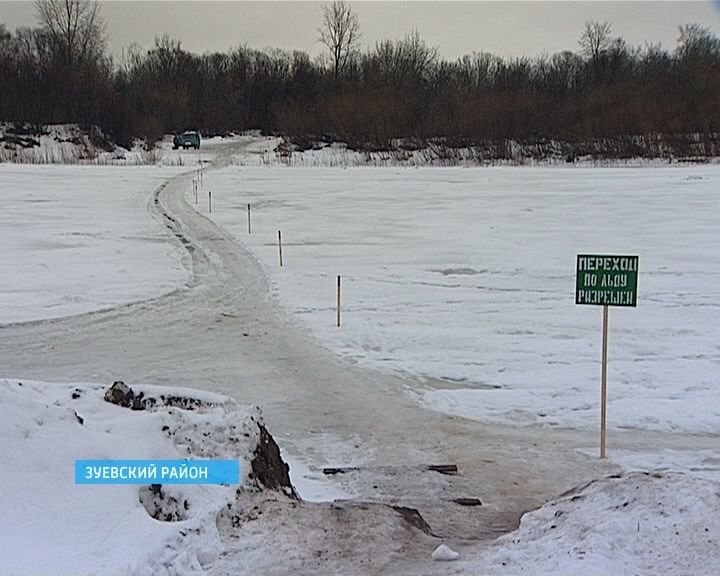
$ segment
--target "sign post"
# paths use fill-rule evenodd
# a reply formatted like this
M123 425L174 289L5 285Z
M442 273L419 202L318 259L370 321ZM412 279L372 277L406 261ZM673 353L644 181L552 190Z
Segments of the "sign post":
M608 324L609 316L608 305L603 305L602 354L601 383L601 419L600 442L600 458L604 460L606 449L606 427L607 405L607 358L608 336Z
M637 297L638 256L594 255L578 255L576 274L576 304L603 305L602 352L601 388L600 458L604 459L606 455L607 379L607 362L609 306L637 307Z

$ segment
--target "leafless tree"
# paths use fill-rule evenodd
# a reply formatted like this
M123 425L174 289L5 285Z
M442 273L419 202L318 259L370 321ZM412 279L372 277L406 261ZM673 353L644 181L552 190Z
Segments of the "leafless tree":
M337 81L344 70L351 55L357 50L361 35L357 16L343 0L335 0L331 5L322 7L323 17L323 25L318 29L319 35L319 41L327 47L331 54L335 81Z
M37 15L42 27L50 37L59 55L70 65L96 58L102 54L106 43L106 25L97 0L36 0L35 4Z
M587 21L579 40L579 44L584 55L594 60L598 59L601 53L607 50L610 46L612 42L611 34L612 30L611 24L607 21L600 22L596 21Z
M677 53L680 58L711 58L720 54L720 40L709 29L695 23L684 25L679 27L679 32Z
M423 79L430 68L436 64L438 57L438 51L437 47L428 46L421 37L418 31L414 29L399 43L398 47L400 54L400 59L406 69L406 74L416 79Z

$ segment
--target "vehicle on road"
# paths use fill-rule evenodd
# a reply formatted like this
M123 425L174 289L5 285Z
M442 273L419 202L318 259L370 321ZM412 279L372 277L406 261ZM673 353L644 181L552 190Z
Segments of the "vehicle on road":
M199 149L200 145L200 136L199 132L193 131L187 131L180 134L176 134L173 139L173 149L177 149L181 147L185 149L189 147Z

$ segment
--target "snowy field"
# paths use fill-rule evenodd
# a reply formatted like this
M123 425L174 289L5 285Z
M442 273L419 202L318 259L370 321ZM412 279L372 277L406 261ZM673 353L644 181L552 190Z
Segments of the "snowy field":
M720 305L720 199L717 194L720 167L686 167L623 169L488 168L484 169L394 169L231 168L205 171L198 209L232 232L263 264L280 304L323 345L359 365L414 377L424 385L411 392L429 408L490 422L596 428L598 412L601 308L574 305L574 257L581 252L614 252L640 255L639 308L610 310L610 428L635 427L675 434L717 435L719 417ZM429 558L439 541L379 519L367 533L367 549L352 538L328 537L326 527L337 521L338 510L308 503L311 521L303 528L295 511L246 521L234 545L219 532L217 511L234 502L234 488L196 486L180 487L172 494L190 505L181 522L156 522L133 486L74 486L71 467L76 458L232 457L246 470L255 438L246 425L255 412L216 394L176 389L207 404L203 410L134 411L104 403L100 384L56 384L0 379L0 429L7 457L0 472L4 504L0 526L0 574L193 574L212 568L215 574L284 573L289 565L285 551L299 574L323 569L307 542L322 542L344 573L365 573L364 555L382 563L384 555L400 549L404 563L374 572L402 574L717 574L720 570L720 456L716 450L648 452L612 451L610 456L626 473L581 486L525 516L519 529L491 543L453 543L461 558L443 569ZM0 165L0 178L6 202L0 232L6 255L1 261L0 323L66 316L156 296L181 286L187 278L181 249L147 211L153 189L185 168L121 168ZM301 496L320 501L348 496L299 462L291 462ZM335 326L336 275L343 275L343 326ZM277 230L283 231L284 267L278 267ZM400 534L415 544L411 554L392 538ZM252 203L252 235L246 232L246 203ZM249 434L238 445L232 425ZM144 386L147 396L170 390ZM213 212L208 215L207 190L213 193Z
M3 199L3 208L0 214L0 239L4 255L0 262L0 324L33 320L78 314L154 297L174 290L185 282L188 274L182 263L183 253L172 236L149 215L148 206L154 189L173 176L188 168L130 167L50 166L0 164L0 187Z
M207 214L207 190L212 191L212 218L233 233L264 265L281 305L324 346L363 366L409 375L427 384L418 401L431 408L479 420L593 429L597 426L600 366L601 307L574 305L575 258L578 253L639 254L640 260L638 308L610 309L609 427L714 434L720 420L720 321L720 224L719 167L688 166L656 168L540 168L422 169L364 168L338 169L234 167L206 173L197 208ZM342 328L335 327L336 276L342 274ZM284 267L278 265L277 230L282 230ZM247 234L247 203L252 204L252 234Z

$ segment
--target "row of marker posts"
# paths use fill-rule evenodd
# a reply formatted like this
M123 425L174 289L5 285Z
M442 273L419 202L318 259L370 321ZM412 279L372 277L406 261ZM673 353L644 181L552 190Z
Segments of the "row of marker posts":
M341 325L341 276L337 275L337 282L336 305L336 323L339 328ZM203 171L201 167L197 174L197 178L192 180L192 184L195 204L198 205L198 191L202 184L202 177ZM281 230L278 230L278 242L279 264L283 268L282 234ZM248 234L252 234L251 213L251 204L247 203L247 226ZM212 192L208 189L208 212L212 214Z
M197 177L192 180L192 186L195 204L198 205L198 192L200 187L202 187L203 173L202 167L197 171ZM209 213L212 213L212 194L211 190L208 190L208 209Z
M601 420L600 443L600 458L604 460L606 453L606 409L607 387L606 383L607 375L607 346L608 305L603 305L603 312L601 390ZM337 275L336 312L336 317L337 327L341 326L341 276ZM203 172L202 167L198 171L198 177L192 181L195 203L198 204L198 187L202 185L202 176ZM282 234L281 230L278 230L278 240L279 266L283 268ZM248 234L252 234L251 217L251 204L247 203L247 226ZM208 207L209 213L212 213L212 195L210 190L208 190ZM636 292L637 277L635 275L634 279L635 285L632 291ZM633 258L637 261L637 255L623 258ZM578 299L575 303L581 303ZM578 262L581 257L582 256L578 256ZM578 289L580 284L578 279ZM635 306L634 302L630 305ZM637 269L637 262L636 265L635 272Z
M600 443L600 458L604 460L606 453L606 416L607 388L606 381L607 377L608 305L603 305L602 358L601 391L601 420ZM337 275L336 317L337 327L341 326L341 276ZM196 205L198 201L198 186L202 186L202 167L198 171L198 178L193 180L193 189ZM282 233L279 229L277 233L278 243L279 265L283 268ZM248 234L252 234L251 217L251 204L247 203L247 226ZM212 195L209 189L208 194L208 211L212 213ZM635 273L637 270L637 256L626 256L619 258L635 259ZM633 276L634 283L633 292L637 291L637 277ZM580 286L580 280L578 280L578 290ZM582 303L581 301L576 299L576 303ZM582 257L578 256L578 263ZM632 306L636 305L633 300Z

